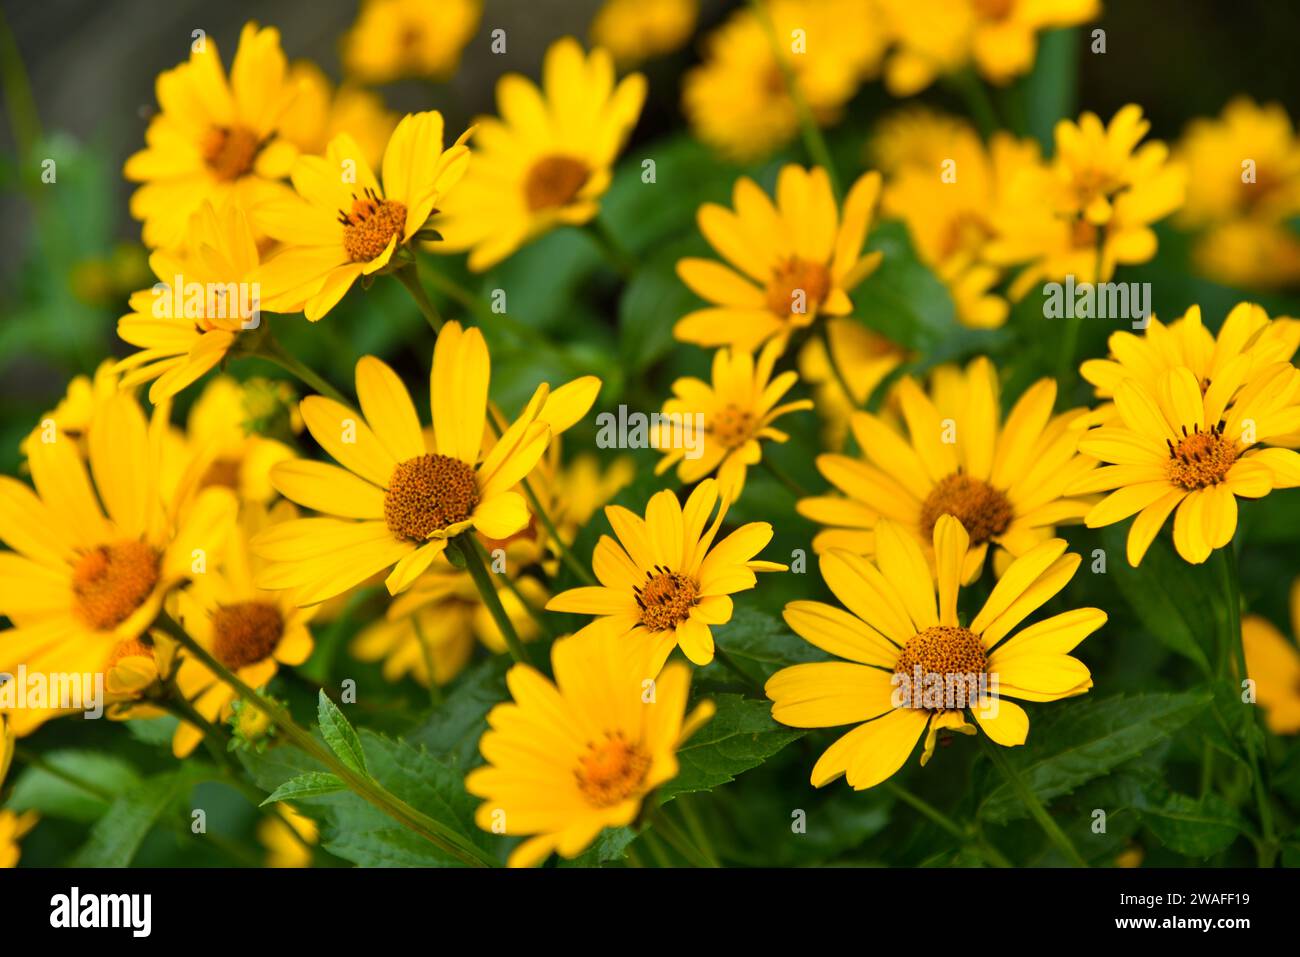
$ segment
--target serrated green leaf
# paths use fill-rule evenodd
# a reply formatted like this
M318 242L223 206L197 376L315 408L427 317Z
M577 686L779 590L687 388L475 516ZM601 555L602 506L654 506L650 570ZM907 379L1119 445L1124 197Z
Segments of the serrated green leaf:
M795 664L830 660L830 656L795 634L779 616L749 607L739 607L729 622L715 629L715 642L735 666L745 673L759 687L779 669ZM721 680L729 674L725 666L716 660L701 671L701 676Z
M318 705L318 719L322 736L333 753L350 769L362 775L369 775L366 765L364 752L356 732L338 708L322 688L319 694Z
M461 676L441 704L406 733L405 740L415 747L426 747L430 753L456 767L467 768L475 763L479 740L486 729L486 716L494 705L510 697L504 677L511 663L507 655L490 657L474 666Z
M1247 827L1238 812L1215 794L1209 792L1200 800L1178 793L1170 793L1157 802L1139 804L1144 825L1167 847L1177 853L1203 860L1226 849Z
M1158 693L1053 703L1039 712L1043 716L1032 721L1027 745L1009 751L1008 758L1025 782L1041 801L1047 802L1133 758L1194 719L1207 706L1211 696L1206 691L1180 693ZM1028 814L1012 787L1004 781L992 788L980 806L979 815L990 822L1003 822Z
M293 800L332 794L346 789L346 785L334 774L326 772L310 772L291 779L278 787L262 802L261 806L287 800Z
M175 771L147 778L116 799L106 813L96 822L87 841L71 861L72 867L125 867L130 865L145 838L159 820L172 809L203 775L201 766L187 763Z

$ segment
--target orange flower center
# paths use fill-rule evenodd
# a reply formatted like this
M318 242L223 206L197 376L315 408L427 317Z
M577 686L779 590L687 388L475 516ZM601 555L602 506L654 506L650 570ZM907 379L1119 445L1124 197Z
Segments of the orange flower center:
M902 649L895 667L895 673L905 678L899 683L911 707L922 707L922 695L936 677L947 687L969 689L986 670L987 660L984 647L980 638L964 627L937 625L928 628L909 639ZM921 688L913 685L918 667L922 684ZM967 703L972 699L968 696L962 700Z
M74 566L72 576L72 586L75 613L92 628L103 631L111 630L123 622L145 602L159 581L161 556L158 550L143 542L130 540L100 546L83 553Z
M153 648L138 638L134 638L117 643L110 655L104 671L110 671L126 658L139 657L153 660L154 656Z
M986 20L1003 20L1009 16L1015 5L1015 0L974 0L973 5L978 16Z
M628 742L622 732L607 733L603 741L588 743L586 752L580 757L574 773L579 790L594 807L603 808L615 805L640 791L651 764L651 758L639 744Z
M811 318L830 290L830 273L824 265L792 257L776 265L766 286L766 304L773 314L783 319L792 316L806 316Z
M283 616L276 605L267 602L247 601L219 607L212 618L213 640L213 655L228 668L235 670L260 662L271 656L283 635Z
M558 208L570 204L591 176L591 169L583 162L574 158L560 155L550 155L537 160L530 168L525 179L524 189L526 202L530 211Z
M956 472L938 482L922 504L920 524L921 531L926 540L931 540L937 519L947 513L958 519L969 536L971 543L978 545L1004 532L1012 521L1013 509L1005 495L985 482Z
M646 584L634 590L637 603L641 610L641 623L651 632L671 630L688 618L690 610L698 602L698 584L690 578L661 566L648 571Z
M1189 491L1216 485L1222 482L1241 453L1236 444L1223 436L1223 422L1203 432L1196 428L1190 433L1183 426L1181 439L1176 443L1166 439L1169 452L1168 475L1171 482Z
M1071 241L1073 248L1095 248L1097 242L1098 230L1097 226L1080 216L1075 221L1072 228Z
M394 470L384 500L384 513L389 528L396 537L415 542L424 542L434 533L469 519L481 499L474 470L459 459L439 454L425 454L399 463Z
M344 248L351 262L368 262L378 257L395 237L400 241L406 228L407 210L403 204L392 200L382 200L369 186L361 198L354 196L351 211L340 211L339 220L344 227Z
M222 487L238 490L241 464L237 459L227 458L218 458L212 462L201 478L199 483L201 488L214 487Z
M708 425L708 432L712 435L728 449L734 449L744 444L752 435L755 422L755 414L750 410L740 408L734 404L730 404L714 413Z
M207 131L202 144L202 155L209 169L220 181L232 181L245 175L251 170L262 145L255 133L241 127L226 128L214 127Z

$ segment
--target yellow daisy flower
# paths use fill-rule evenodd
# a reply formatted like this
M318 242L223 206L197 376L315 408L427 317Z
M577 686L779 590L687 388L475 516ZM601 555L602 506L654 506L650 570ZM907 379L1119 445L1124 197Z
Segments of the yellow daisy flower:
M907 359L907 353L893 342L854 319L848 318L827 318L825 327L830 354L819 337L809 337L799 352L798 365L800 377L814 389L815 407L826 423L824 436L828 448L843 448L847 434L850 414L864 405L879 385ZM835 373L837 368L844 381Z
M469 251L468 264L472 271L486 270L532 240L558 226L586 224L598 214L599 200L611 183L612 166L637 121L646 95L645 77L633 73L617 83L612 59L607 50L595 49L587 56L575 39L565 37L550 45L544 58L541 89L520 74L507 74L498 81L496 92L500 118L477 118L473 157L463 183L446 201L436 224L443 237L435 252Z
M796 137L800 119L784 73L788 68L819 125L828 126L838 121L862 82L875 74L887 39L881 29L876 0L765 0L763 7L783 53L779 61L768 26L749 6L740 9L704 40L703 63L683 76L683 109L697 138L734 161L747 162L762 158Z
M468 162L467 131L449 148L443 151L443 118L437 111L406 115L397 126L384 152L381 186L351 134L340 134L331 141L324 156L299 157L291 176L298 198L279 204L267 223L267 231L285 245L256 271L266 309L282 312L304 311L308 320L317 321L334 307L357 279L391 268L395 255L410 257L409 247L448 190L460 179Z
M129 300L130 313L118 319L118 337L139 349L114 367L126 388L150 381L149 400L155 404L176 395L224 360L242 333L261 327L260 294L254 274L259 264L258 244L245 212L229 201L219 211L206 201L191 217L184 247L153 251L149 264L159 281L154 287L133 293Z
M648 644L656 671L677 646L697 666L713 660L714 644L711 627L729 622L733 609L731 594L752 588L757 584L756 571L784 571L786 566L752 558L766 546L773 534L770 523L750 522L714 544L730 502L723 498L719 507L719 486L714 479L704 479L690 495L683 509L672 490L660 491L650 498L644 519L622 506L609 506L604 510L618 540L602 535L593 553L593 570L601 585L575 588L558 594L546 606L547 610L599 616L578 633L597 635L613 643ZM716 506L718 513L710 526L709 520Z
M249 541L258 534L292 521L296 511L289 503L281 503L271 510L245 503L234 537L220 566L198 576L176 596L175 619L195 641L252 688L263 688L276 674L280 665L301 665L310 655L315 644L308 626L315 609L299 607L293 591L268 592L254 583L264 563L249 549ZM237 692L195 657L183 657L176 676L177 688L209 723L229 719ZM173 737L173 753L184 758L202 741L202 729L182 720Z
M881 0L885 20L898 45L885 65L885 85L896 96L909 96L920 92L941 76L952 74L973 63L983 77L1001 86L1032 69L1036 52L1036 34L1043 31L1075 25L1097 18L1101 11L1099 0L930 0L920 4L906 0Z
M19 840L34 827L38 820L37 812L31 811L20 813L9 810L0 810L0 869L16 867L20 855ZM4 714L0 713L0 786L2 786L13 756L14 734Z
M31 443L52 440L58 433L76 442L84 455L85 449L84 439L96 408L104 401L119 391L119 376L115 370L116 360L106 359L98 365L93 376L79 375L70 380L64 396L52 410L42 415L37 426L20 444L20 450L26 458Z
M189 61L159 75L156 90L160 109L146 130L146 147L127 159L123 173L128 180L144 184L131 196L130 213L144 222L143 239L147 246L167 248L180 245L191 217L207 199L218 206L232 200L245 211L260 236L260 211L283 197L285 189L278 181L288 174L298 150L280 135L280 123L294 104L298 86L289 79L287 62L280 45L279 31L249 23L244 26L228 81L213 39L205 36L194 41Z
M594 17L590 29L591 45L607 49L621 68L635 66L646 60L673 52L683 46L694 30L699 11L698 0L606 0Z
M359 661L383 661L383 677L393 683L408 675L426 688L430 685L430 669L434 683L442 686L456 677L472 657L476 638L496 655L507 651L506 641L469 574L455 569L442 559L389 605L385 618L361 630L351 642L350 651ZM541 633L536 621L510 589L499 582L497 596L521 641L531 641ZM548 598L547 590L533 577L518 576L514 584L536 609L542 607Z
M862 458L825 453L816 460L820 472L842 496L815 496L799 501L797 512L828 527L813 539L818 554L839 547L860 555L874 555L877 523L885 517L909 532L922 550L927 550L938 521L945 514L959 518L971 538L961 579L967 583L979 574L991 544L1017 558L1036 545L1059 523L1080 520L1089 508L1087 501L1069 498L1065 488L1093 467L1093 461L1075 453L1082 430L1072 426L1080 411L1051 415L1057 389L1053 379L1038 380L1018 400L1004 419L1001 415L997 371L988 359L980 356L963 370L950 366L934 370L928 396L911 376L899 380L894 392L906 426L906 434L879 415L856 411L849 421Z
M1204 391L1193 370L1181 366L1164 372L1154 388L1137 378L1120 380L1114 397L1120 421L1088 431L1079 442L1080 451L1107 464L1071 485L1069 495L1111 491L1086 514L1087 527L1103 527L1137 515L1128 534L1127 551L1128 562L1136 568L1168 516L1177 508L1173 530L1174 544L1181 557L1192 563L1203 563L1214 550L1230 543L1237 525L1237 498L1261 498L1274 489L1300 486L1300 452L1264 446L1276 437L1300 431L1300 370L1284 361L1260 369L1252 381L1243 386L1247 361L1234 361Z
M671 386L676 397L665 402L663 414L679 416L694 427L696 414L703 414L704 430L699 458L687 458L687 450L665 440L659 443L664 454L655 471L659 475L676 464L678 479L688 486L716 472L720 493L727 501L736 501L743 489L747 467L761 461L761 441L786 442L789 436L771 424L786 413L813 408L811 400L804 399L780 404L784 394L798 382L798 374L790 370L773 377L773 368L785 345L778 338L769 341L757 358L748 352L722 348L714 353L711 384L694 377L679 378Z
M386 584L391 594L399 594L431 566L453 536L472 528L492 539L505 539L524 528L531 519L523 496L513 489L543 455L556 422L571 423L581 416L596 398L588 376L551 393L545 383L537 389L525 410L483 456L490 368L488 351L480 331L448 321L436 340L430 385L434 438L426 438L410 395L396 374L383 361L368 355L357 362L356 383L362 414L320 395L301 402L302 417L313 437L342 467L301 459L274 466L270 482L286 498L329 516L286 522L260 535L253 547L271 563L258 582L264 588L296 588L302 604L318 603L346 591L392 565Z
M711 304L678 320L673 333L680 340L706 346L726 345L751 352L768 339L811 325L818 316L846 316L854 308L848 294L878 266L882 253L862 254L881 181L879 173L864 173L848 192L841 219L826 172L818 166L808 170L793 164L781 168L773 204L752 179L743 177L736 181L733 194L734 211L710 202L700 207L697 218L701 233L726 262L690 257L678 261L677 274L690 289Z
M1182 317L1166 326L1153 316L1141 336L1121 329L1109 337L1109 357L1085 360L1080 367L1080 375L1094 386L1098 398L1112 400L1120 382L1132 377L1154 390L1163 374L1177 367L1188 367L1203 391L1227 373L1230 364L1245 361L1244 383L1274 363L1291 361L1300 345L1300 321L1287 317L1270 318L1261 305L1242 301L1229 312L1216 335L1204 327L1200 305L1192 305ZM1108 402L1095 411L1092 420L1100 424L1118 419L1113 402Z
M1258 105L1246 97L1237 97L1227 104L1219 118L1197 118L1189 124L1175 154L1189 171L1186 203L1179 215L1179 224L1203 231L1194 250L1194 259L1211 277L1227 284L1266 287L1284 286L1300 278L1300 240L1286 222L1300 213L1300 140L1284 107L1279 104Z
M446 80L456 71L464 47L477 31L482 9L481 0L363 0L358 19L342 40L342 57L346 72L363 84L381 85L404 79Z
M1300 651L1269 620L1258 615L1248 615L1241 621L1242 637L1248 674L1255 682L1256 702L1265 712L1266 723L1273 734L1288 735L1300 733ZM1300 578L1292 583L1290 594L1292 635L1300 635Z
M0 552L0 610L15 626L0 633L0 672L14 673L20 663L30 672L102 673L121 644L135 641L154 622L167 591L192 575L198 557L210 568L220 555L238 504L228 489L205 488L179 517L160 493L158 470L167 411L157 408L150 423L130 394L119 393L99 403L86 436L90 475L75 442L64 436L28 444L28 461L35 491L11 477L0 476L0 537L13 551ZM52 707L19 709L10 715L16 733L24 736L63 711Z
M963 626L957 612L963 567L969 565L969 538L958 519L945 515L936 524L932 543L937 581L931 578L926 555L910 531L885 520L878 525L875 563L836 548L820 556L820 570L827 585L845 609L815 601L794 601L785 606L784 619L802 638L844 661L806 663L782 669L767 681L773 719L792 727L815 728L858 725L826 749L811 771L811 783L819 788L844 775L855 790L870 788L889 778L904 764L924 732L922 766L931 758L939 731L976 734L969 715L993 742L1006 748L1024 744L1030 728L1027 714L1009 698L1049 702L1085 693L1093 686L1089 669L1069 652L1108 620L1096 607L1066 611L1016 631L1024 620L1063 589L1078 568L1081 556L1064 553L1068 543L1058 538L1043 542L1013 562L974 618Z
M1055 129L1055 155L1049 165L1022 167L1004 191L1004 202L991 216L997 234L986 250L990 261L1004 265L1027 263L1010 287L1011 297L1017 300L1043 280L1061 280L1072 274L1079 283L1110 281L1117 265L1146 262L1155 255L1158 240L1150 225L1178 209L1185 200L1186 170L1168 160L1168 149L1163 142L1150 141L1138 146L1150 127L1139 106L1131 104L1119 110L1107 126L1092 112L1083 113L1077 123L1062 119Z
M293 108L281 122L281 134L306 155L323 155L332 139L342 133L349 133L358 145L367 164L373 168L381 163L384 150L398 122L398 115L385 108L383 101L376 93L347 84L336 88L320 68L310 61L302 60L293 63L290 69L290 80L298 85L298 95Z
M646 796L679 773L675 750L715 713L711 702L702 702L687 716L686 711L691 669L683 663L670 664L661 671L647 656L621 643L575 636L557 641L552 650L554 684L531 666L517 664L506 674L513 701L497 705L488 715L489 728L479 743L487 764L469 772L464 782L468 793L484 799L475 816L480 827L495 834L532 835L513 850L508 862L511 867L536 866L554 852L571 860L589 846L604 828L628 825L635 819Z
M315 845L319 840L319 828L315 821L299 812L288 802L280 802L276 806L281 814L263 816L257 826L257 839L267 850L265 866L272 868L306 868L312 865L312 852L306 845Z

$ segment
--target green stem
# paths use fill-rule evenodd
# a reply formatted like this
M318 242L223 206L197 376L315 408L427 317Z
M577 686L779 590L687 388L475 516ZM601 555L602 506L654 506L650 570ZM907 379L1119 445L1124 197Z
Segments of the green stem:
M720 863L710 841L702 820L695 807L695 795L681 795L676 799L676 803L686 824L687 832L706 858L710 861L712 867L721 867Z
M484 603L504 638L510 653L515 662L528 665L528 659L522 643L501 602L491 574L480 553L472 541L473 531L454 537L450 544L459 551Z
M348 403L341 393L315 372L287 351L283 347L268 331L261 341L257 349L248 354L266 359L292 375L304 384L318 393L342 404Z
M650 822L651 826L670 846L695 867L714 868L719 866L716 861L712 861L667 817L665 807L661 806L651 813Z
M974 70L968 68L951 76L950 83L962 97L982 138L986 140L999 128L998 119L987 90Z
M1010 861L988 842L979 838L960 826L948 816L920 797L891 779L886 784L886 788L897 798L902 801L965 844L973 846L991 865L1001 868L1012 867Z
M626 281L636 270L636 260L622 245L600 219L596 218L585 224L583 229L596 243L608 263Z
M551 623L542 610L536 606L525 596L512 576L506 574L501 576L507 589L512 593L529 615L547 635L551 633ZM476 535L470 536L474 547L483 563L490 565L490 557L480 539Z
M859 405L845 375L836 358L825 323L824 322L818 325L818 335L826 355L828 365L839 387L843 392L847 401L851 408L860 409Z
M831 184L833 192L837 199L841 196L840 181L826 141L799 84L793 69L785 54L768 10L762 0L749 0L755 15L767 34L775 58L798 117L805 149L813 163L825 169Z
M987 739L984 735L979 735L981 744L992 761L998 768L1034 819L1071 864L1077 867L1087 868L1088 864L1075 848L1069 838L1051 817L1044 806L1028 787L1018 773L1007 759L1000 746Z
M799 483L773 462L766 455L760 459L761 466L775 479L782 485L797 499L807 498L809 494Z
M408 291L416 303L422 314L435 334L441 331L443 322L437 310L428 296L420 280L417 268L413 265L408 265L395 270L392 274Z
M494 866L496 862L480 849L451 829L407 804L376 781L351 769L295 722L283 707L255 691L191 637L175 620L164 611L155 623L201 663L232 688L248 703L270 718L290 742L327 768L356 793L378 809L467 866Z

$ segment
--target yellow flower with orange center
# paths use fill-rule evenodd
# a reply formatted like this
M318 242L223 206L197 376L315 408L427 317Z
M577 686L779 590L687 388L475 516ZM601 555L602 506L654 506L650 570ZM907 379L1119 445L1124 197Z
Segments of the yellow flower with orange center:
M649 645L654 671L661 667L676 646L695 664L706 665L713 660L714 644L711 627L727 623L734 609L730 594L756 587L756 571L785 571L784 565L753 559L773 537L770 523L749 522L720 541L715 541L730 503L724 498L719 506L719 486L713 478L698 483L683 507L671 490L660 491L650 498L644 519L622 506L608 506L604 512L618 540L602 534L593 553L592 566L600 585L573 588L550 599L547 610L599 616L578 633L595 635L612 644Z
M323 156L300 157L291 174L297 198L277 205L266 230L284 245L255 272L265 307L278 312L304 311L308 320L317 321L334 307L357 279L388 269L399 251L409 259L409 247L447 193L461 178L468 162L467 131L449 149L443 150L443 117L436 111L406 115L398 124L384 152L381 186L356 141L347 132L334 137Z
M281 135L297 146L303 154L323 155L336 135L349 133L359 146L363 158L373 168L381 163L384 150L398 122L398 116L387 109L378 94L346 83L336 88L320 68L310 61L300 59L290 66L290 79L299 86L294 108L281 121Z
M972 620L964 624L957 611L963 568L969 566L969 538L958 519L944 515L933 529L934 579L922 548L910 532L886 520L879 523L874 563L837 548L820 556L821 576L843 608L816 601L794 601L785 606L785 620L800 637L842 660L795 665L775 673L765 686L775 720L794 727L817 728L857 725L824 752L810 773L812 786L821 787L844 775L855 790L873 787L892 776L905 762L924 733L922 766L930 760L940 731L976 734L969 715L993 742L1006 748L1024 744L1029 733L1029 717L1010 697L1039 703L1084 694L1093 686L1089 669L1069 652L1108 620L1105 612L1091 607L1067 611L1020 629L1021 623L1065 587L1082 561L1060 538L1044 541L1014 561Z
M342 57L346 72L361 83L381 85L403 79L448 79L457 69L463 49L477 30L482 10L481 0L363 0L357 21L342 39Z
M278 181L288 174L299 151L279 133L281 122L293 106L298 87L290 78L278 31L249 23L244 26L228 80L213 39L202 35L194 41L189 61L159 75L156 86L160 112L152 119L146 132L146 147L126 160L124 175L130 181L142 183L130 199L131 214L144 222L143 237L146 246L168 248L182 244L191 217L207 200L219 206L232 201L245 212L258 236L264 235L259 215L266 205L282 200L287 189Z
M486 270L532 240L558 226L586 224L598 214L600 199L611 184L612 166L637 121L646 95L645 77L635 73L617 82L611 55L598 47L586 55L576 40L566 37L549 46L543 63L541 88L519 74L507 74L498 81L496 92L499 117L477 118L473 157L464 180L444 204L436 224L443 237L435 252L469 251L468 264L472 271Z
M826 172L818 166L808 170L793 164L781 168L773 204L754 181L744 176L735 182L732 210L710 202L700 207L697 218L700 231L726 263L696 257L679 260L676 271L684 283L711 305L677 320L673 334L680 340L706 346L728 345L751 352L771 337L781 337L813 323L819 316L846 316L853 310L849 293L878 267L882 253L862 254L881 181L879 173L864 173L848 192L841 217Z
M620 67L634 66L646 60L673 52L685 44L694 29L699 12L698 0L606 0L594 17L590 28L591 44L608 50Z
M1274 734L1289 735L1300 733L1300 653L1294 643L1294 636L1300 635L1300 578L1292 583L1290 594L1290 613L1293 640L1289 640L1267 619L1258 615L1246 615L1241 624L1248 677L1255 682L1255 701L1264 711L1267 725Z
M480 740L480 749L487 763L466 775L465 789L482 800L475 821L487 832L530 836L511 852L510 867L538 865L553 852L572 859L590 845L604 828L631 824L649 793L678 774L677 748L714 714L712 702L704 701L686 714L691 669L681 662L661 667L641 648L587 635L559 639L552 648L553 682L528 665L515 665L506 675L513 701L497 705L488 715L489 729Z

